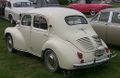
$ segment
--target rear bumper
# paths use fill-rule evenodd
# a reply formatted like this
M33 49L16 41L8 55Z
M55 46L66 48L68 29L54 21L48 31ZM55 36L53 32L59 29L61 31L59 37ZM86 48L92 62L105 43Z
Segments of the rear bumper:
M73 67L76 68L81 68L81 69L83 68L87 68L91 67L102 64L106 62L112 58L114 58L116 55L117 54L113 55L110 57L104 58L106 59L96 60L94 58L94 61L88 62L81 64L73 64Z

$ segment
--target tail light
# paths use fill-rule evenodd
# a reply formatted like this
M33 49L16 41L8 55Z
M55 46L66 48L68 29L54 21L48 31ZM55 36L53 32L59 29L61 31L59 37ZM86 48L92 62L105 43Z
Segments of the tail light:
M77 51L78 58L82 59L83 58L83 54L78 52Z
M80 60L80 63L84 63L83 54L78 52L77 51L77 55Z
M109 49L107 48L105 48L105 52L108 53L109 51Z

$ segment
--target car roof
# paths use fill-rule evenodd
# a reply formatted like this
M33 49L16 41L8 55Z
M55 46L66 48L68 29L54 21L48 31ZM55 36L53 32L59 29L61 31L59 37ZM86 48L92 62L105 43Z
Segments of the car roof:
M46 16L51 18L52 17L57 18L63 16L61 17L65 16L63 17L74 15L79 15L84 16L82 13L76 10L68 8L60 7L43 7L41 8L36 8L32 10L28 11L27 12L27 13L32 14L38 14Z
M100 12L108 12L112 11L116 12L120 12L120 8L107 8L109 9L104 9Z

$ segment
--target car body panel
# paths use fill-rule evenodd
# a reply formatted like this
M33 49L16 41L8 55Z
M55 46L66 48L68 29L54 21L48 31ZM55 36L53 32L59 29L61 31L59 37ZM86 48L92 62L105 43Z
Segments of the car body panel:
M92 62L95 60L93 59L99 60L104 59L109 57L110 53L110 51L109 50L107 54L105 48L108 48L106 44L100 39L97 36L93 29L90 25L89 22L85 24L71 25L69 25L66 21L66 17L73 16L79 16L84 17L85 20L86 18L83 14L78 11L71 9L67 8L55 7L47 7L45 8L40 8L32 10L26 13L22 14L21 23L16 25L16 27L10 27L6 28L5 33L5 34L10 33L13 38L14 44L14 48L19 50L26 51L34 55L41 57L43 57L44 53L47 49L49 49L53 50L57 57L58 58L59 66L64 69L77 69L72 65L77 64L81 65L83 64L79 62L82 60L78 57L77 53L79 52L83 54L84 63L86 64L88 62ZM33 22L36 20L34 20L36 16L40 16L40 18L44 18L46 19L48 28L46 29L39 28L35 28L34 23L39 23L37 22ZM24 16L26 16L27 15L31 16L31 19L28 21L32 23L29 24L29 26L23 26L22 23L23 25ZM101 54L102 52L102 55L99 56L95 55L100 53ZM84 40L81 42L79 41ZM98 43L97 41L98 39ZM45 24L45 21L44 22Z

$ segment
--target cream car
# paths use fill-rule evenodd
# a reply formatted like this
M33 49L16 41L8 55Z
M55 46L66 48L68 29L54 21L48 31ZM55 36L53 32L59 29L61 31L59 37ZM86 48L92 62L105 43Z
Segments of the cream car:
M81 13L75 10L66 8L54 7L47 7L45 8L40 8L32 10L24 14L22 14L22 18L21 21L17 23L16 27L9 27L5 29L5 35L7 47L8 51L12 52L16 49L21 51L28 52L39 57L43 58L48 69L53 72L57 71L59 67L60 68L70 70L75 69L88 67L92 65L93 64L100 64L105 62L109 60L110 58L110 52L108 48L104 42L98 36L94 31L90 24L89 23L86 19L86 17Z
M107 9L103 10L96 15L91 21L92 22L90 22L93 27L97 33L106 43L114 45L119 45L120 47L120 34L119 36L120 30L120 8L109 8L111 9Z
M6 0L5 14L5 16L11 23L15 23L16 21L20 19L21 15L21 13L23 13L29 10L30 10L34 9L33 4L33 3L28 0Z

